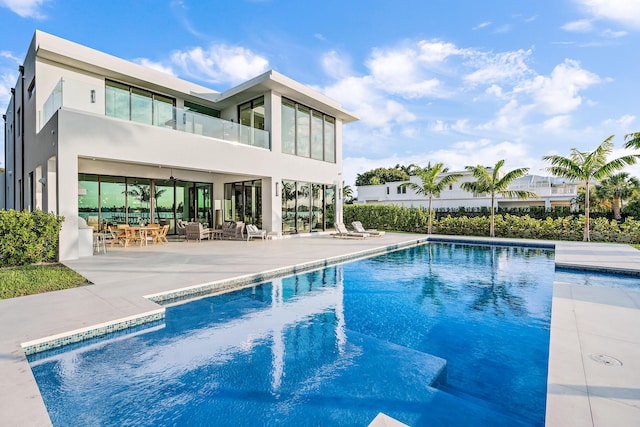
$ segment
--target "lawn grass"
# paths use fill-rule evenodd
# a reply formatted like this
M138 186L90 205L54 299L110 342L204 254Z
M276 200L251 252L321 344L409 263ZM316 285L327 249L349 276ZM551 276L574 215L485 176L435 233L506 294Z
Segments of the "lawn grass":
M639 250L640 250L640 244L632 244L630 245Z
M0 269L0 299L4 299L46 292L71 288L89 284L88 280L74 271L61 264L46 264L44 265L34 265L17 267L4 269Z

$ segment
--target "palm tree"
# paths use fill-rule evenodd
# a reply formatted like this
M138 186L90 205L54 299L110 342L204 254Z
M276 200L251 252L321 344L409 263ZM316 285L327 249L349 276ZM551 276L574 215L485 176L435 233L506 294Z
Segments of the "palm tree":
M625 138L625 143L624 147L628 149L640 149L640 132L633 132L635 133L630 133L625 135L624 140Z
M627 199L634 193L632 192L640 187L640 182L636 177L631 177L629 173L625 172L621 172L602 180L599 185L596 186L596 194L602 199L608 199L612 200L612 206L615 219L621 219L621 205L622 201Z
M585 186L585 224L583 236L583 241L590 241L589 226L589 213L590 205L589 200L590 186L593 181L599 181L610 176L617 171L628 165L634 165L640 155L627 155L607 162L607 158L611 153L613 149L613 145L612 141L614 134L603 141L594 151L588 152L579 151L577 148L571 148L571 154L567 157L556 155L544 156L542 159L551 163L552 166L546 169L556 176L584 182ZM633 143L634 139L631 139L627 144Z
M507 173L500 179L499 169L505 164L505 159L498 161L492 169L491 173L487 167L479 165L475 166L466 166L465 169L471 172L476 179L474 182L465 182L460 186L463 190L479 194L486 193L491 195L490 237L495 237L495 195L499 193L502 197L523 199L530 198L537 198L538 194L524 190L508 190L509 185L515 180L527 174L529 168L522 168L513 170Z
M449 169L445 167L443 163L437 163L432 166L430 162L425 168L415 167L412 172L421 179L421 184L412 183L412 182L401 184L400 187L407 187L415 191L417 195L422 195L428 198L428 234L432 233L432 198L439 195L444 189L455 182L462 177L462 174L456 173L448 174L440 178L440 175L447 173Z
M346 204L352 204L354 200L352 187L349 185L344 185L342 191L343 196L345 205Z
M405 166L404 165L396 164L395 169L397 169L404 172L408 175L411 176L416 175L416 171L420 169L421 168L417 165L412 163L411 165Z

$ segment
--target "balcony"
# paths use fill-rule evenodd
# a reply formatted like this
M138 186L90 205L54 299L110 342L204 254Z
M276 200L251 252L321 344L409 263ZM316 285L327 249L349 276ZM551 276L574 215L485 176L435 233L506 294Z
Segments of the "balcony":
M270 143L269 132L199 113L175 107L169 107L162 110L153 111L146 120L130 120L139 123L176 130L182 132L200 135L224 141L262 148L270 150ZM104 100L105 87L65 79L61 79L45 102L42 110L38 112L39 130L43 127L59 109L64 107L87 112L105 115ZM132 117L136 116L140 117L140 114L131 114ZM97 101L98 97L101 101Z

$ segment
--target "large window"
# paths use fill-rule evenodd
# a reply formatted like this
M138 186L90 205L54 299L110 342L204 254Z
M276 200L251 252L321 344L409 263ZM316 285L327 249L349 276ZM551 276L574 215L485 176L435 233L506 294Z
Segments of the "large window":
M335 214L335 186L284 180L282 183L282 227L283 233L288 234L328 230L334 228Z
M249 181L230 183L225 184L224 217L224 221L240 221L246 224L253 224L262 229L262 180Z
M175 225L178 220L198 221L212 227L213 221L211 209L212 183L199 183L171 180L152 180L140 178L133 178L79 174L78 200L79 214L91 226L98 230L106 230L107 226L121 224L157 223L170 226L170 233L175 233Z
M296 155L304 157L310 157L310 109L299 105L297 109L296 121L297 123L296 130L297 150Z
M308 107L296 103L283 97L281 110L282 130L282 152L329 162L335 163L335 118L323 114Z
M105 114L109 116L142 123L164 127L175 128L175 99L154 93L146 90L107 80L105 90Z
M295 103L289 100L283 98L282 101L281 113L282 127L281 131L282 133L282 152L288 154L296 154L296 146L295 137L296 133L295 120Z
M255 145L262 146L263 132L253 132L252 129L264 130L265 126L265 118L264 97L260 97L239 106L239 120L240 124L245 126L248 128L240 128L242 142L248 145Z

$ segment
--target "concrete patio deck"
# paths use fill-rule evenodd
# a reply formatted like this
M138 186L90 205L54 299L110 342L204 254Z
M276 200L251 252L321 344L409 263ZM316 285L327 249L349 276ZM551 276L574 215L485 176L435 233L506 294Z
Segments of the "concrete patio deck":
M426 239L425 235L387 233L385 237L360 240L344 240L322 235L269 241L216 241L197 243L180 242L140 248L114 248L105 254L66 263L95 284L73 289L0 301L0 425L41 426L50 425L50 420L22 348L22 343L147 313L155 312L161 307L144 296L240 277L287 270L299 266L319 266L328 260L361 256L386 251L388 246L409 245ZM547 405L547 426L584 426L631 425L640 420L640 334L636 331L640 321L640 284L638 291L592 287L556 282L554 286ZM640 274L640 252L628 246L614 245L473 238L477 242L520 244L556 244L556 265L619 270ZM622 366L598 363L597 355L606 355L622 361ZM471 240L450 236L437 236L453 240Z

